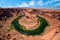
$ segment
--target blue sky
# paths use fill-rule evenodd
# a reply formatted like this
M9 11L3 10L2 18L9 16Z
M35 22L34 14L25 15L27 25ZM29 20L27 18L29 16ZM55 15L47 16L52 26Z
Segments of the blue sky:
M56 9L60 9L60 0L0 0L0 7L5 8L12 8L16 7L14 8L22 7L35 8L47 8Z

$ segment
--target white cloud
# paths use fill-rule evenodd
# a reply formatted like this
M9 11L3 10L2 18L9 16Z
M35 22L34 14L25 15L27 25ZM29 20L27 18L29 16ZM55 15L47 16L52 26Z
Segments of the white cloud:
M17 5L17 7L29 7L29 5L28 4L23 2L21 5Z
M53 2L60 1L60 0L51 0L51 2Z
M22 4L16 6L19 7L28 7L36 5L35 4L33 0L28 3L23 2Z
M39 0L37 3L37 5L42 6L46 6L50 4L53 4L55 2L60 1L60 0L48 0L48 1L44 3L43 0Z
M42 0L40 0L36 3L40 6L43 6L44 4Z
M16 6L8 5L10 6L6 6L4 7L11 8L15 7Z
M60 1L60 0L52 0L48 1L44 4L46 5L50 4L54 2Z
M60 4L60 3L58 3L53 6L59 6Z
M60 0L48 0L48 1L44 3L43 0L40 0L35 3L35 0L31 0L31 1L27 3L23 2L20 6L19 4L18 7L29 7L38 5L39 6L46 6L53 3L54 2L60 1ZM60 5L58 4L57 4L55 5Z
M27 3L23 2L23 3L18 5L12 6L13 5L7 6L11 8L14 7L29 7L29 5Z
M60 1L60 0L48 0L48 1L44 3L43 0L35 1L37 0L31 0L30 2L26 3L27 2L22 2L21 4L14 6L8 6L11 7L30 7L34 6L32 7L36 6L36 5L41 7L42 6L46 6L53 3L54 2ZM55 5L60 5L60 3L58 4ZM35 2L36 2L36 3L35 4Z
M34 1L30 1L29 4L30 6L34 6L35 5Z
M7 7L15 7L11 5L9 6Z

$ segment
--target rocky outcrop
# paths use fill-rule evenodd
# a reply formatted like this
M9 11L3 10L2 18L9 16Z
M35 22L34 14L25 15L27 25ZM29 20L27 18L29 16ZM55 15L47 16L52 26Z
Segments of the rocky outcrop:
M48 18L47 20L48 20L49 23L50 25L50 27L47 29L46 33L44 34L45 36L44 36L44 38L42 37L42 38L40 38L41 36L34 37L34 36L31 37L29 36L29 37L26 37L27 39L26 40L29 40L30 39L31 40L32 39L32 40L36 40L37 39L37 40L45 40L45 37L48 37L49 36L49 37L51 36L52 37L53 34L55 35L52 40L58 40L56 39L58 37L59 38L60 37L59 33L60 34L60 29L59 28L60 28L60 10L51 10L51 9L31 9L31 8L0 8L0 40L10 40L11 39L13 40L13 39L15 40L14 38L18 39L17 34L19 34L19 39L21 35L18 32L16 33L16 30L13 29L13 30L11 30L11 32L8 31L9 28L10 28L10 24L12 20L15 19L17 16L20 16L20 15L25 15L25 12L28 12L28 10L32 10L31 12L28 13L31 13L31 14L33 13L37 15L43 16L43 17ZM54 34L54 31L53 30L57 28L57 26L59 26L59 28L58 28L56 33L57 33L57 35ZM48 35L48 34L52 34L52 35ZM45 35L45 34L47 34ZM28 18L28 17L27 17ZM54 19L55 19L55 20ZM52 32L53 32L53 33ZM47 35L47 36L46 36ZM58 35L58 36L57 35ZM13 37L14 36L14 37ZM16 37L15 37L16 36ZM33 38L33 39L32 38ZM48 38L47 39L48 39Z
M6 20L8 18L13 16L13 12L15 12L17 16L20 12L20 14L25 12L22 11L24 11L28 12L29 9L30 11L30 8L24 8L26 9L22 8L0 8L0 21L4 20L2 19ZM47 10L43 9L31 9L32 11L30 13L40 14L41 15L48 16L49 18L53 18L59 20L60 20L60 10L53 10L45 9Z

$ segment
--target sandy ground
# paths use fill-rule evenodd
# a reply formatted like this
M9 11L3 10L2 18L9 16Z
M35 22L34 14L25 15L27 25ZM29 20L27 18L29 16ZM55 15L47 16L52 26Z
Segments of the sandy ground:
M52 13L51 14L49 13L45 15L45 14L41 14L41 12L39 11L39 8L38 10L40 13L36 14L44 18L48 21L49 24L51 24L46 29L43 35L41 36L42 35L32 36L32 35L30 36L25 35L18 32L18 31L15 30L15 29L10 30L9 32L8 30L12 27L10 27L12 20L13 20L22 14L21 14L20 13L23 13L23 12L19 12L19 14L15 14L18 13L15 11L15 12L11 12L14 15L6 20L5 22L4 20L0 21L0 25L2 24L3 27L2 28L0 28L0 40L60 40L60 20L57 20L57 17L53 18L54 16L52 16ZM48 12L51 12L55 10L46 10L44 9L45 12L48 11ZM55 12L59 12L60 10L59 11L55 11ZM24 12L28 12L26 10ZM33 13L35 13L34 11ZM29 10L29 9L26 9ZM30 10L31 10L31 9ZM37 10L37 9L36 9ZM33 11L33 10L32 10ZM42 10L41 10L42 11ZM1 13L0 13L1 14ZM55 15L56 16L56 15ZM52 16L52 17L51 16Z

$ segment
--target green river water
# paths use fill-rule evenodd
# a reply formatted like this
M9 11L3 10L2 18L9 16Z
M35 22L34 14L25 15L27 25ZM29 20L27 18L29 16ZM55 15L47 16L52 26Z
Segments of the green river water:
M19 17L13 20L12 23L11 23L14 28L15 29L19 32L23 34L30 35L41 35L44 31L45 28L49 25L46 19L42 18L43 17L38 16L38 19L40 23L38 28L33 30L28 30L24 28L19 24L18 20L19 20L24 16L19 16Z

